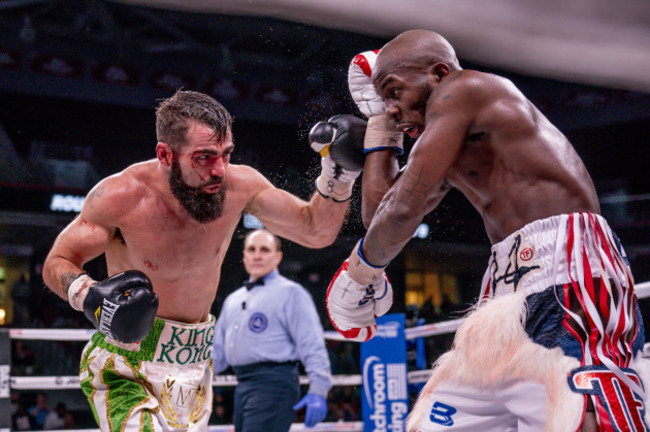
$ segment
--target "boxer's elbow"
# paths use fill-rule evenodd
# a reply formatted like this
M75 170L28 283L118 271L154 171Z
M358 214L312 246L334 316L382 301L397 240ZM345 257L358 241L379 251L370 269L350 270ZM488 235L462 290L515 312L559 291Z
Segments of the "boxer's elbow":
M62 298L67 299L61 288L60 283L60 277L57 277L58 272L56 271L57 267L56 262L56 258L49 257L43 262L42 276L43 282L45 286L58 295Z
M303 246L314 249L319 249L327 247L334 243L340 231L342 224L340 223L336 224L332 223L319 223L314 220L307 231L303 234L298 242Z
M310 236L306 237L303 242L301 242L303 246L314 249L319 249L327 247L333 244L336 239L338 234L338 230L334 231L330 230L314 230Z
M333 244L337 238L345 220L349 214L349 206L347 202L331 204L330 201L324 207L316 208L309 206L304 207L303 217L305 230L301 233L297 233L300 237L299 243L304 246L315 249L325 248Z
M53 289L55 288L55 281L56 279L54 270L56 266L54 262L55 258L48 256L43 263L42 274L42 278L44 283L48 288Z

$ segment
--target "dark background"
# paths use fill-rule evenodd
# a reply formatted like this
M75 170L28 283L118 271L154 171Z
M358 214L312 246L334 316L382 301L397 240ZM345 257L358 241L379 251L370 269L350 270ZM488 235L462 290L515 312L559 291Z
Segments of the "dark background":
M276 185L307 199L313 194L313 182L319 171L319 157L310 150L306 137L313 123L339 113L360 114L347 92L347 70L350 59L359 52L380 47L389 39L271 18L185 12L141 7L99 0L0 0L0 257L6 266L28 267L31 289L30 305L40 327L69 328L91 326L80 313L74 311L41 283L42 263L55 237L76 214L49 210L52 194L84 196L97 181L136 162L155 157L154 111L159 99L171 96L177 88L200 90L217 98L234 116L235 151L232 162L253 165ZM628 251L637 283L650 281L650 182L648 173L650 124L650 94L613 87L600 87L541 78L538 70L523 75L471 63L460 55L461 65L508 76L570 139L594 179L604 213ZM456 275L461 310L475 300L489 254L489 244L479 215L460 194L452 190L436 210L424 218L431 228L426 239L413 239L404 250L427 261L427 270ZM281 273L303 284L312 293L326 330L332 328L325 314L324 295L328 282L364 231L359 215L360 197L357 185L348 220L333 246L315 251L285 241ZM28 341L37 364L25 364L11 375L74 375L83 343ZM243 237L248 229L239 225L224 263L220 288L211 310L217 315L224 298L246 278L241 260ZM403 252L392 262L387 271L396 290L394 311L403 311L407 258ZM80 392L54 390L50 400L65 400L76 413L78 426L94 424ZM427 341L428 361L444 351L451 341L443 336ZM343 355L351 347L358 352L358 345L328 342L331 356ZM88 272L100 279L106 270L100 257L87 265ZM350 371L333 360L333 373L358 373L358 359L350 359ZM650 300L640 302L647 323ZM33 393L23 392L24 403L31 402ZM332 393L329 401L346 399Z
M95 182L72 186L60 182L39 160L83 159L94 169L97 179L121 170L133 162L155 157L154 108L160 99L171 95L177 87L211 93L235 115L234 134L237 148L232 162L250 164L269 177L274 184L307 199L313 191L313 180L318 172L318 159L307 146L306 135L312 124L340 112L359 113L348 95L346 78L348 61L358 52L380 47L387 39L269 18L189 13L97 1L42 2L4 2L0 16L0 122L6 134L5 152L13 152L25 164L20 176L0 176L0 245L32 245L35 270L58 232L74 215L52 214L39 208L52 192L85 194ZM604 210L631 257L637 281L650 280L649 196L650 188L646 167L650 153L647 143L650 126L650 95L627 90L589 86L508 73L461 60L462 65L508 76L572 141L594 179ZM435 211L424 219L432 228L427 240L414 239L409 246L423 254L435 255L438 269L465 274L467 302L476 296L483 263L468 272L463 266L486 261L489 245L478 214L461 195L452 191ZM358 215L359 195L352 202L350 218L336 244L321 251L307 251L288 242L282 271L303 281L320 300L327 280L364 230ZM246 229L238 229L225 264L217 305L245 277L241 264L241 238ZM404 263L397 258L390 266L399 287ZM216 87L226 79L239 93L218 93ZM109 66L116 67L122 75L108 74Z

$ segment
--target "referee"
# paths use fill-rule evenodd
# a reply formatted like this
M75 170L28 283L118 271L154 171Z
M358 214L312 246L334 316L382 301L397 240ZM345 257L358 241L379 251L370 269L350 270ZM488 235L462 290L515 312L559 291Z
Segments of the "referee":
M331 386L331 374L329 358L324 341L323 328L310 294L300 285L280 275L277 268L282 259L280 238L265 230L254 230L247 235L244 242L243 262L250 279L243 286L227 297L216 324L212 355L216 375L232 365L238 380L234 398L234 424L236 432L250 432L263 430L267 432L285 432L289 430L297 411L305 407L305 426L312 427L324 419L327 412L327 394ZM309 392L300 400L298 361L303 363L309 379Z

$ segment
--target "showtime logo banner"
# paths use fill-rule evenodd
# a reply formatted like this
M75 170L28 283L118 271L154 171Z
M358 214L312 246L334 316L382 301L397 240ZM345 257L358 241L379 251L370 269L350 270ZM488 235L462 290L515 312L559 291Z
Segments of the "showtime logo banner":
M364 422L364 432L396 432L405 430L405 420L409 410L408 401L406 355L406 342L404 332L404 314L390 314L377 318L378 327L376 336L372 339L361 344L362 376L363 383L362 410Z

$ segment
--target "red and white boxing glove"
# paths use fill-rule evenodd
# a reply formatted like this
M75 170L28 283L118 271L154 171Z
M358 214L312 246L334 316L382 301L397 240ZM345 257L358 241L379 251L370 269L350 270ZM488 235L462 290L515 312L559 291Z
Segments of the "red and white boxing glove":
M372 74L379 49L372 51L367 51L356 55L351 62L348 71L348 84L350 93L354 101L362 113L369 118L378 115L383 115L385 111L384 101L376 91L372 81Z
M372 338L376 333L377 327L375 318L388 312L392 305L393 297L392 287L384 272L384 267L375 267L366 262L361 251L363 240L362 238L355 247L349 259L344 262L335 275L329 285L326 296L326 305L329 318L335 329L347 339L363 342Z
M403 134L395 130L393 122L385 114L385 105L383 100L376 90L372 82L372 75L379 50L362 52L355 56L351 61L348 72L348 85L351 96L361 112L369 118L364 143L364 153L369 153L378 150L393 149L399 154L403 154Z

